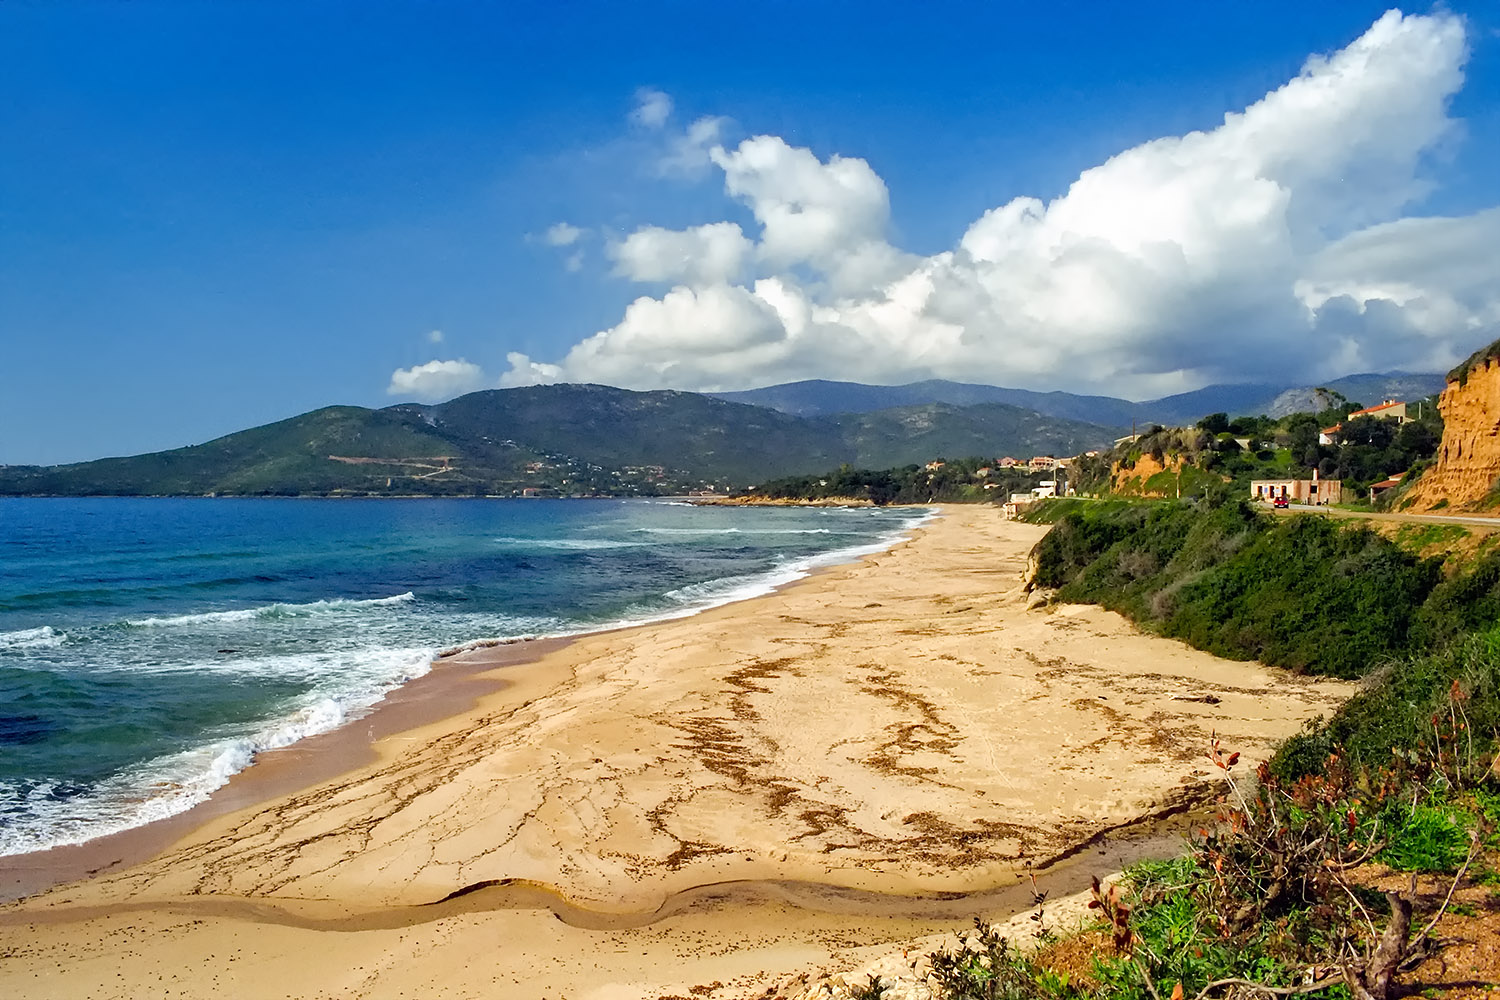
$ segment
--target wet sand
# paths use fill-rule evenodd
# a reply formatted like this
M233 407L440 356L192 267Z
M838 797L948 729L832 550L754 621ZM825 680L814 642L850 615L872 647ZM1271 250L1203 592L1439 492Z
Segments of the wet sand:
M1153 818L1178 812L1214 794L1203 753L1210 730L1252 759L1348 695L1348 685L1294 678L1255 664L1225 661L1137 631L1120 617L1090 606L1028 611L1021 583L1027 552L1045 529L1004 521L993 507L952 507L907 544L768 595L686 619L577 639L528 664L479 670L476 682L511 681L414 728L394 729L368 744L374 760L206 821L159 855L0 909L0 994L34 996L336 996L496 995L555 997L754 996L804 967L853 962L877 949L1025 907L1022 877L1034 871L1058 895L1142 853L1168 849Z
M336 777L376 760L375 744L422 725L429 724L472 708L480 696L515 689L512 697L525 700L543 672L524 668L566 644L566 638L505 642L441 658L432 671L396 689L364 715L336 729L256 756L255 765L234 775L206 801L171 818L81 843L28 854L0 857L0 904L147 860L210 821Z

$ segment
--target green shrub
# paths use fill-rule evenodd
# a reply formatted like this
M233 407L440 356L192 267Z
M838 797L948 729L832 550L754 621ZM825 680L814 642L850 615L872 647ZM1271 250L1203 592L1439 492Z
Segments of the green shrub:
M936 995L944 1000L1080 1000L1091 995L1078 990L1063 977L1038 965L1033 956L1017 951L986 922L976 918L974 931L960 936L956 948L940 950L929 955L931 975L937 986Z
M1435 588L1418 615L1412 644L1417 648L1436 648L1467 633L1484 629L1500 620L1500 553L1490 552L1483 556L1464 572L1452 579L1444 581ZM1416 538L1427 537L1424 533Z
M1429 653L1404 657L1390 664L1325 722L1319 720L1281 746L1270 764L1274 773L1287 780L1315 772L1336 746L1356 767L1383 768L1397 758L1431 767L1480 769L1500 727L1500 624ZM1441 732L1454 732L1455 739L1441 740Z
M1469 853L1471 819L1451 804L1438 802L1414 806L1394 805L1388 812L1388 843L1377 859L1393 868L1403 871L1452 873L1462 865Z
M887 992L892 988L892 984L885 983L878 975L870 975L867 984L856 984L851 986L849 991L851 1000L882 1000Z
M1201 504L1104 505L1066 512L1036 548L1038 584L1060 588L1063 600L1098 604L1124 614L1144 626L1230 659L1253 659L1299 671L1356 677L1411 648L1413 617L1440 581L1440 560L1417 557L1366 529L1341 526L1324 518L1268 518L1244 502L1217 495ZM1422 635L1451 626L1452 612L1435 610ZM1496 596L1494 616L1500 616L1500 596ZM1470 618L1490 613L1481 607Z

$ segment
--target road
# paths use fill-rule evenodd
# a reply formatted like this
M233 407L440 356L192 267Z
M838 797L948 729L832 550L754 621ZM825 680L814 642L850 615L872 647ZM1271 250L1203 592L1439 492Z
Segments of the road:
M1283 516L1298 513L1312 513L1336 517L1413 523L1452 524L1489 531L1500 531L1500 517L1489 517L1470 515L1387 513L1364 512L1310 505L1294 504L1280 511L1265 505L1271 512Z

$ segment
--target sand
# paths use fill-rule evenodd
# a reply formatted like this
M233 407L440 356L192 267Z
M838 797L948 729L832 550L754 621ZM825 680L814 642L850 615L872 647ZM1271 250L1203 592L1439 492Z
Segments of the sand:
M859 964L902 943L1024 908L1029 874L1059 896L1143 853L1171 850L1153 819L1207 801L1216 791L1203 753L1211 730L1250 761L1349 694L1349 685L1293 677L1253 663L1229 662L1138 631L1117 615L1082 605L1028 611L1022 580L1028 551L1046 529L1005 521L993 507L951 507L907 543L768 595L681 620L582 638L527 664L495 667L506 681L457 714L377 738L370 762L312 786L212 818L156 857L0 909L0 996L494 996L587 998L761 995L791 973ZM482 650L466 655L465 673L484 666Z

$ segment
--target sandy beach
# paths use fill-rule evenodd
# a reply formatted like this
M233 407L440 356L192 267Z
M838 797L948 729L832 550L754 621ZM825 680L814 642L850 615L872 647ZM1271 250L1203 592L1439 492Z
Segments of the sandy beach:
M490 996L591 998L759 996L799 971L857 965L883 950L1024 908L1028 874L1059 896L1145 852L1162 851L1173 833L1158 820L1213 797L1204 750L1211 731L1252 760L1348 695L1350 685L1295 677L1252 663L1229 662L1138 631L1117 615L1084 605L1028 610L1022 583L1028 551L1046 529L1003 520L995 507L951 507L904 544L765 596L667 623L584 637L523 664L477 649L450 666L478 691L442 717L379 730L346 771L206 819L152 857L0 908L0 995L33 997L313 997Z

